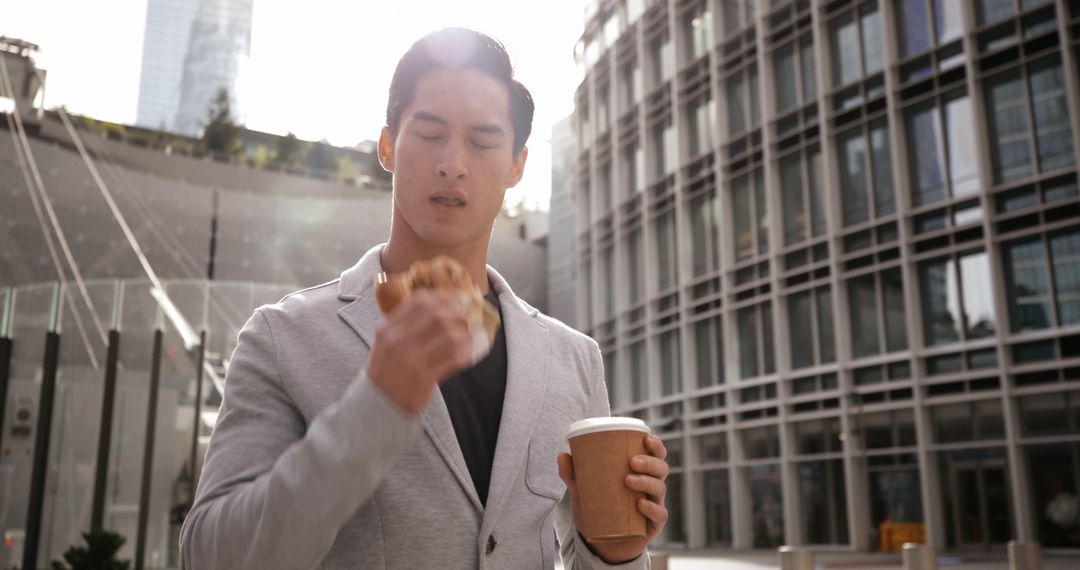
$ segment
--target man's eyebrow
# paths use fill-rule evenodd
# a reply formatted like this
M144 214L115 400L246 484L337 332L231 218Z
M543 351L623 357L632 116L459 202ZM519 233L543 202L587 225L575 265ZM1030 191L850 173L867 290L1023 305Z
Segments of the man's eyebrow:
M449 123L440 117L431 113L424 111L418 111L413 114L413 118L424 121L437 123L441 125L446 125Z
M482 124L478 125L469 126L469 130L480 133L498 135L505 135L505 131L499 126L495 124Z

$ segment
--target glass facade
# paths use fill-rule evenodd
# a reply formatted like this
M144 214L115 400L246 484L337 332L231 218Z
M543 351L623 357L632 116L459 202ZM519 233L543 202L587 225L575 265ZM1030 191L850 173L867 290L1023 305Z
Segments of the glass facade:
M1030 0L690 1L648 2L640 19L586 72L582 92L601 93L610 75L669 39L678 51L674 70L620 117L628 128L611 130L615 172L638 171L637 140L643 141L649 177L620 177L610 218L594 219L575 250L582 263L600 264L608 242L620 250L613 316L598 324L579 318L575 325L617 354L613 413L645 419L678 448L678 526L664 537L667 548L772 548L778 544L835 545L861 551L895 550L897 532L922 533L938 550L992 550L1019 536L1036 537L1045 547L1080 548L1070 511L1080 488L1080 198L1076 146L1080 84L1080 3ZM580 155L578 189L596 188L607 156ZM1030 520L1015 508L1019 497L1030 500ZM611 2L599 23L623 9L624 2ZM589 288L599 303L606 293L598 282ZM697 20L715 18L715 37Z

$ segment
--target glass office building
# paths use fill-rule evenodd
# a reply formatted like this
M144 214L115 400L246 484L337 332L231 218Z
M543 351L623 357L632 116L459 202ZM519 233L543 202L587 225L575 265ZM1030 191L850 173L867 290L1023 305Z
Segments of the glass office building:
M1077 139L1080 132L1080 0L615 0L594 5L577 52L587 74L576 94L575 228L576 326L596 338L603 349L613 410L647 420L664 437L670 451L669 522L663 539L672 547L771 548L782 544L831 545L857 550L889 550L912 538L946 550L995 549L1011 539L1038 540L1045 549L1080 549L1080 195L1077 184Z
M148 0L138 107L136 123L141 126L198 137L207 119L209 106L220 88L228 89L234 118L242 117L241 99L238 95L241 70L250 53L253 0Z

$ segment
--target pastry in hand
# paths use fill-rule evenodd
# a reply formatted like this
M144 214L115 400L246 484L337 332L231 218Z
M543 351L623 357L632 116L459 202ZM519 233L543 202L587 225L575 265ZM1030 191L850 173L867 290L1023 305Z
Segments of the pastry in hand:
M467 310L469 323L473 336L473 346L474 360L478 361L489 352L494 342L497 330L501 323L498 312L487 302L465 268L458 261L446 256L439 256L432 259L417 261L404 273L392 275L381 273L375 277L375 297L383 313L388 314L410 294L417 290L440 290L452 292L462 303Z

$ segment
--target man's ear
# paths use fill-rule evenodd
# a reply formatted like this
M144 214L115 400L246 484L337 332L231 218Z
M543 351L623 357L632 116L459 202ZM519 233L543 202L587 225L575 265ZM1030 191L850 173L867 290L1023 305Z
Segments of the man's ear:
M520 181L523 176L528 154L528 148L524 146L515 158L512 167L508 188L516 186Z
M394 173L394 137L389 128L390 127L383 127L380 136L377 147L378 160L383 169L390 173Z

